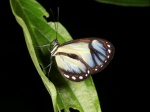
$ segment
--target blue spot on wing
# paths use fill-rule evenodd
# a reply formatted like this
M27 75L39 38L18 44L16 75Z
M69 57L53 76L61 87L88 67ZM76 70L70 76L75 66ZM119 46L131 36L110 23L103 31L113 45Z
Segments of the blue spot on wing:
M93 53L93 57L97 65L99 65L99 66L103 64L101 60L99 60L97 56L94 54Z
M94 49L101 54L101 55L106 56L106 50L102 43L98 42L100 41L94 40L93 40L92 44L91 44Z
M106 59L106 57L98 53L97 53L99 57L102 61L105 61Z
M106 51L106 49L102 43L97 40L93 40L91 44L94 49L95 56L94 54L93 56L97 64L100 65L106 60L106 54L107 56Z

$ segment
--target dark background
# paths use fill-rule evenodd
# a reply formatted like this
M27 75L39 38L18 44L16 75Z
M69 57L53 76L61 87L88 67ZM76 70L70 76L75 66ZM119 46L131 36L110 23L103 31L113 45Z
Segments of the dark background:
M110 41L114 44L115 50L115 55L113 59L109 65L99 74L93 75L93 79L97 90L101 105L102 112L129 112L142 111L140 112L148 111L146 103L147 98L148 82L149 82L147 76L149 75L148 71L149 63L149 58L148 54L150 50L149 51L150 24L149 20L150 8L126 7L117 6L99 3L92 0L87 0L84 2L77 0L73 0L67 1L63 0L59 1L51 0L38 0L47 10L52 9L54 14L55 18L57 17L57 6L61 7L60 8L60 15L59 20L67 29L74 39L78 38L93 37L98 37L106 39ZM51 99L38 74L33 64L28 52L24 39L23 33L21 28L16 21L11 11L9 1L4 1L0 3L0 46L1 52L0 57L1 61L0 74L0 112L7 112L11 111L18 112L53 112L53 108L52 106ZM31 75L29 77L29 71Z

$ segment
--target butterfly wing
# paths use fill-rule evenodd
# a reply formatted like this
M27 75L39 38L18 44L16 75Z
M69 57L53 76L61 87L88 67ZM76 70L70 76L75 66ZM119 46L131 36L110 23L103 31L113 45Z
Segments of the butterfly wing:
M97 38L86 38L84 39L79 39L70 41L59 46L56 50L54 56L55 54L55 57L57 64L59 70L63 76L73 81L81 81L87 78L92 74L99 72L106 67L106 66L111 60L114 54L114 48L112 44L110 42L103 39Z

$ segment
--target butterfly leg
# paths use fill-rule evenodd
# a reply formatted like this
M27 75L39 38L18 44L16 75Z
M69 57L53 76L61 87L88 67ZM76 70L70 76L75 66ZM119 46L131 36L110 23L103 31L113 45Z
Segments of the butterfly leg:
M49 67L48 74L48 79L49 77L49 76L51 68L53 61L52 60L52 56L50 56L50 64L45 68ZM51 52L51 51L48 47L48 51Z
M47 77L49 78L49 76L51 68L53 61L52 60L52 56L50 56L50 64L49 64L45 67L43 68L46 69L49 67L48 73ZM51 47L51 45L52 41L50 44L46 44L41 46L35 46L40 49L40 48L44 48L47 47L48 51L51 53L51 51L49 47ZM51 55L52 54L50 54L50 55Z
M49 66L48 75L47 76L49 77L50 72L53 61L52 60L52 55L50 58L50 64L49 64L43 69L47 69Z
M45 44L47 45L36 46L38 49L46 47L49 47L51 45L49 44Z
M53 62L51 57L51 61L49 65L48 76L49 77L50 72L52 64Z

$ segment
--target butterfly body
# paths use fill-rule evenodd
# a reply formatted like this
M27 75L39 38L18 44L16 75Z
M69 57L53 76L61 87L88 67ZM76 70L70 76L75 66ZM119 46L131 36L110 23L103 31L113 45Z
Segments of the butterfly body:
M106 67L106 66L110 61L112 58L114 54L114 48L112 44L110 42L103 39L97 38L86 38L82 39L79 39L70 41L60 45L57 41L54 41L54 48L51 52L51 55L55 57L58 68L61 74L68 79L78 82L84 80L90 76L92 74L99 72Z

